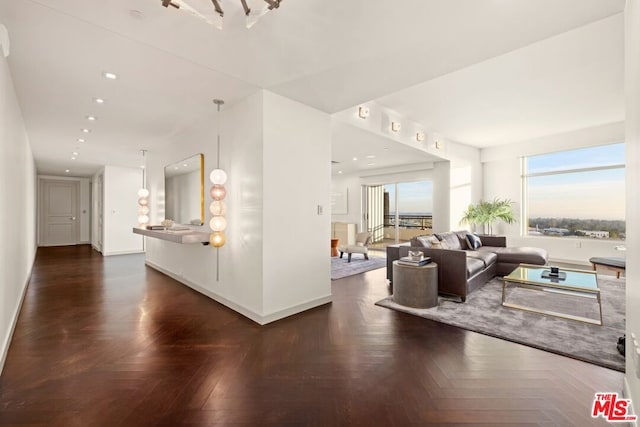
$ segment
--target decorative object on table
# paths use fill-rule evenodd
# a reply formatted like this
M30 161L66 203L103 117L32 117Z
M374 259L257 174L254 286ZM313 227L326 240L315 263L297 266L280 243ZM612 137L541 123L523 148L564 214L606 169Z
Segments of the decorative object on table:
M431 263L431 258L429 257L422 257L417 259L411 256L406 256L408 257L401 257L398 261L399 264L404 265L417 267L426 265L427 264ZM420 251L421 255L423 254Z
M170 228L174 226L174 221L170 219L166 219L162 221L161 224L165 229Z
M541 277L544 278L549 279L566 280L566 273L564 272L559 271L559 267L555 266L550 266L550 270L546 270L541 273Z
M508 224L513 224L516 220L513 210L513 202L509 199L502 199L496 198L492 201L479 201L476 205L470 204L460 220L460 224L466 223L474 226L479 225L483 226L483 232L486 234L492 234L492 225L497 221L502 221Z
M423 257L423 253L420 251L410 251L409 250L408 255L413 261L420 261Z
M217 107L217 166L209 175L212 185L210 192L212 200L210 206L210 210L212 217L209 223L212 233L210 236L210 244L216 248L216 280L219 281L219 254L218 249L224 245L226 241L226 236L224 231L227 227L226 212L226 205L224 201L226 194L226 190L224 186L227 180L227 175L225 171L220 168L220 125L221 107L225 101L218 99L214 99L213 102Z
M149 192L146 188L146 160L145 158L146 150L141 150L143 159L142 187L138 191L138 223L141 228L145 228L148 223L150 219L149 214L148 200Z
M501 306L502 279L496 277L475 291L469 294L464 305L441 296L438 307L426 309L416 309L397 305L390 296L375 303L377 305L461 328L559 354L619 371L624 372L625 361L616 348L616 341L625 333L625 278L617 279L611 276L600 276L597 281L601 290L603 322L602 326L578 322L569 319L553 318L522 310L515 310ZM555 302L562 305L559 312L569 308L585 310L584 315L596 315L594 306L590 300L586 299L565 298L559 295ZM554 363L555 359L541 354L541 363ZM528 297L539 298L535 294Z

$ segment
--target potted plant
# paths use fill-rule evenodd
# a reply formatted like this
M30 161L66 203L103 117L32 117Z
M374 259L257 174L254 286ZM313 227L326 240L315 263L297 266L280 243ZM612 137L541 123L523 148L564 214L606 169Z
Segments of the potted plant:
M502 199L496 198L492 201L485 201L481 200L476 204L470 204L468 208L464 213L462 218L460 224L466 223L472 225L482 225L484 229L485 234L492 234L492 226L495 221L503 221L508 224L513 224L516 220L513 211L513 202L509 199Z

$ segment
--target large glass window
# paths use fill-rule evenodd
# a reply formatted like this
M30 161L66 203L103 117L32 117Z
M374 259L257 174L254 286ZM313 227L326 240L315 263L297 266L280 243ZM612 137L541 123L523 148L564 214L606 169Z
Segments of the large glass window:
M542 235L562 237L576 237L600 239L625 239L625 208L624 143L616 144L553 153L528 157L524 159L523 178L526 231L528 235Z

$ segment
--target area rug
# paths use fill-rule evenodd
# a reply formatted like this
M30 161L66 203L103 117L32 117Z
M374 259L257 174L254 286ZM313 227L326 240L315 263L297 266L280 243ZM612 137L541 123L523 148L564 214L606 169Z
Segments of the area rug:
M361 254L353 254L351 262L347 262L347 254L345 253L342 259L338 256L331 258L331 279L335 280L354 275L381 268L386 267L386 258L369 255L369 260L365 260Z
M439 306L427 309L415 309L396 304L391 296L377 302L376 305L392 309L514 342L563 355L618 371L625 372L625 359L616 351L617 338L625 334L625 279L599 275L598 283L601 290L603 325L601 326L504 307L501 304L502 278L495 278L468 296L466 303L459 303L439 297ZM577 307L584 304L580 298L573 297L565 302ZM583 313L588 313L590 309L583 309ZM561 296L556 301L561 304Z

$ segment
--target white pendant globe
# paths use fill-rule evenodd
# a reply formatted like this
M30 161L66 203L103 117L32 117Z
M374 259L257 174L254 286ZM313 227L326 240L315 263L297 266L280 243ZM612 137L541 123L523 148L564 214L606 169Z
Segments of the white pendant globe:
M216 184L221 185L225 184L227 180L227 175L225 171L221 169L214 169L210 174L210 180L212 184Z
M146 189L146 188L142 188L138 190L138 195L140 198L145 197L145 198L149 196L149 190Z
M148 215L150 210L148 206L140 206L138 210L139 215Z
M214 216L210 221L209 225L212 230L215 231L223 231L225 230L227 226L227 222L224 216Z
M212 215L216 216L221 215L225 215L226 213L226 205L224 201L212 201L209 208Z
M146 215L140 215L138 218L138 223L141 224L147 224L149 221L149 217Z

